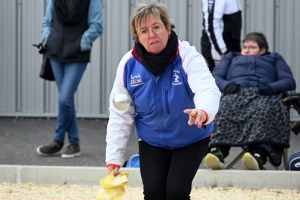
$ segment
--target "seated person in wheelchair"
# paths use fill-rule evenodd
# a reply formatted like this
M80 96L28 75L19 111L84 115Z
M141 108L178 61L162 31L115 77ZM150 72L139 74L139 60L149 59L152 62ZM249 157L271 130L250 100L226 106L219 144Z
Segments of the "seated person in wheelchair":
M257 170L262 169L268 158L274 166L280 166L283 149L289 147L290 129L289 111L282 101L282 93L296 89L296 84L290 68L280 54L270 52L266 38L263 33L255 32L251 32L244 37L241 53L235 53L231 52L226 55L216 67L212 73L222 94L219 111L215 118L215 128L211 136L211 144L205 159L205 165L210 168L215 169L224 169L224 159L229 153L230 147L247 147L248 150L242 158L242 162L245 168L249 170Z

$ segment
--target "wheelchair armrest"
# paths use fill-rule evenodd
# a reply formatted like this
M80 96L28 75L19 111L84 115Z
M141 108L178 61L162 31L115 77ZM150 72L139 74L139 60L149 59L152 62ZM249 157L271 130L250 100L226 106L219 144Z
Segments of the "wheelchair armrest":
M300 115L300 93L296 93L295 91L289 91L283 94L283 101L285 105L286 105L288 109L292 108L296 110L299 115ZM300 132L300 121L294 123L291 128L292 132L296 135L298 135Z
M290 103L295 102L300 100L300 97L298 96L287 96L289 97L285 97L283 100L283 102L292 102Z
M291 128L292 132L296 135L298 135L300 132L300 121L299 121L295 123L294 123L292 127Z

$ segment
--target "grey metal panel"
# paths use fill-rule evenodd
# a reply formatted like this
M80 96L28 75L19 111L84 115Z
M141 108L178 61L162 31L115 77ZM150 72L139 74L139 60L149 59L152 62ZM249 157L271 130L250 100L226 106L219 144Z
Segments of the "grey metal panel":
M300 43L299 32L300 31L299 20L300 15L298 11L300 7L300 1L290 0L285 1L277 1L276 8L276 13L277 11L275 23L276 27L276 41L275 39L276 48L275 50L281 54L285 58L295 74L295 79L299 80L300 71L299 68L299 54L300 46L299 48Z
M38 77L39 68L41 61L41 57L31 45L40 42L42 37L41 24L47 0L1 0L0 13L0 23L1 27L0 42L0 116L57 116L57 108L58 94L55 82L44 81ZM134 46L129 26L129 17L137 3L162 2L167 6L176 26L175 30L181 40L187 40L200 51L200 40L202 28L202 16L200 0L123 0L102 0L104 17L103 25L104 29L104 34L93 43L91 61L88 65L75 97L76 106L78 117L108 117L108 100L118 64L124 54ZM298 35L300 27L296 20L299 18L300 1L296 0L240 0L243 8L243 22L242 39L246 33L253 31L260 31L265 33L269 42L270 50L279 52L291 67L298 84L300 78L299 59L298 55L300 44ZM298 115L292 114L295 119L299 119Z
M161 1L158 0L130 0L131 6L131 11L134 9L136 5L143 3L159 2Z
M248 0L240 0L241 5L242 9L242 28L241 35L241 39L244 37L245 33L245 25L246 13L245 15L246 11L245 13L246 7L246 1Z
M191 44L195 46L198 51L201 52L200 42L200 38L202 34L203 25L202 24L203 20L202 9L201 1L197 0L188 0L188 4L187 11L188 15L187 19L188 27L187 26L188 32L188 40Z
M20 83L21 95L22 95L21 102L20 112L31 113L39 113L43 112L44 99L43 96L43 83L42 79L37 78L39 72L41 60L41 55L37 53L37 49L32 46L33 43L37 44L42 40L41 34L41 30L40 26L36 26L36 24L41 24L42 19L43 15L43 1L35 0L30 0L28 1L22 1L20 13L22 17L21 17L20 21L21 25L19 33L21 33L21 40L18 48L21 52L20 59L20 66L19 70L21 77Z
M101 104L100 98L101 92L102 91L99 87L101 79L101 62L100 64L101 58L101 54L99 54L100 50L100 42L99 37L93 44L92 54L91 57L91 61L88 65L82 79L80 85L79 83L78 91L75 96L75 100L76 104L77 112L87 115L89 115L87 114L93 115L101 113L101 108L100 104ZM98 55L96 54L94 53L98 53Z
M244 34L255 31L263 32L267 38L268 40L270 50L274 49L275 26L274 22L275 18L275 12L274 10L275 4L274 0L263 0L265 1L257 0L245 0L244 9L244 13L243 28Z
M176 0L163 0L162 3L164 3L166 6L173 21L175 25L175 29L174 30L178 36L179 39L182 40L188 40L188 16L187 11L188 5L188 1Z
M16 47L17 43L16 38L17 40L17 29L16 25L17 9L16 1L6 0L1 0L0 13L0 25L1 29L0 36L0 112L16 112L16 102L17 100L16 85L18 81L16 80L17 76L16 77L17 56Z
M276 35L275 44L275 51L280 53L284 58L292 70L297 84L297 89L299 92L300 76L299 62L300 42L299 34L300 30L299 22L300 16L299 11L300 5L300 1L296 0L288 0L284 1L276 0L276 17L275 24L276 28L275 31ZM299 116L294 110L291 114L292 119L295 119L299 120Z
M100 82L104 85L104 91L101 91L101 95L105 98L104 106L102 112L104 113L108 113L108 101L110 93L115 77L117 67L121 59L125 53L129 51L133 47L130 44L131 36L129 28L130 4L128 0L121 1L117 0L105 0L105 10L106 8L104 27L104 33L101 40L105 41L102 51L105 52L105 63L101 67L105 69L105 77L102 77L104 81Z

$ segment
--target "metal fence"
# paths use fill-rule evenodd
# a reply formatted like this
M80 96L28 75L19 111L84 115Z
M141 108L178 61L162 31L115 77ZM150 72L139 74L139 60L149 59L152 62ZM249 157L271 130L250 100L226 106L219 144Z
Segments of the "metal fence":
M31 44L40 42L42 38L41 23L46 8L47 0L0 0L0 24L1 28L0 35L0 116L55 117L58 109L57 104L58 94L55 83L42 80L38 77L41 61L41 57ZM102 0L104 16L104 34L93 43L92 58L80 84L75 99L78 117L108 118L108 98L114 79L117 66L122 56L133 47L133 43L129 28L129 16L137 3L153 2L149 0ZM253 31L262 31L267 37L271 51L276 51L284 57L292 69L297 83L299 83L300 71L298 67L299 59L298 53L300 46L299 36L300 28L299 18L300 0L241 0L243 11L243 23L242 38L247 33ZM201 0L161 0L168 8L176 26L175 30L181 40L187 40L200 51L200 41L202 25ZM291 112L292 120L299 120L298 114Z

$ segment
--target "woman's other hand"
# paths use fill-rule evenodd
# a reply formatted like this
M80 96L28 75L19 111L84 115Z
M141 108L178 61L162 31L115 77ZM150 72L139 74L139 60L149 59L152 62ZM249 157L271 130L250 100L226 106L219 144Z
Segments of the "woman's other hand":
M274 95L273 91L271 87L267 85L260 87L258 87L258 94L263 95L268 95L266 96L270 95Z
M119 171L120 167L115 165L107 165L107 167L109 174L113 171L115 178L119 173Z
M240 86L239 84L231 83L225 88L224 94L234 94L238 93L241 89L240 90Z
M199 109L185 109L184 112L185 113L189 115L189 119L188 123L190 126L194 124L196 124L198 127L199 128L204 125L207 120L207 116L205 112L203 110Z

